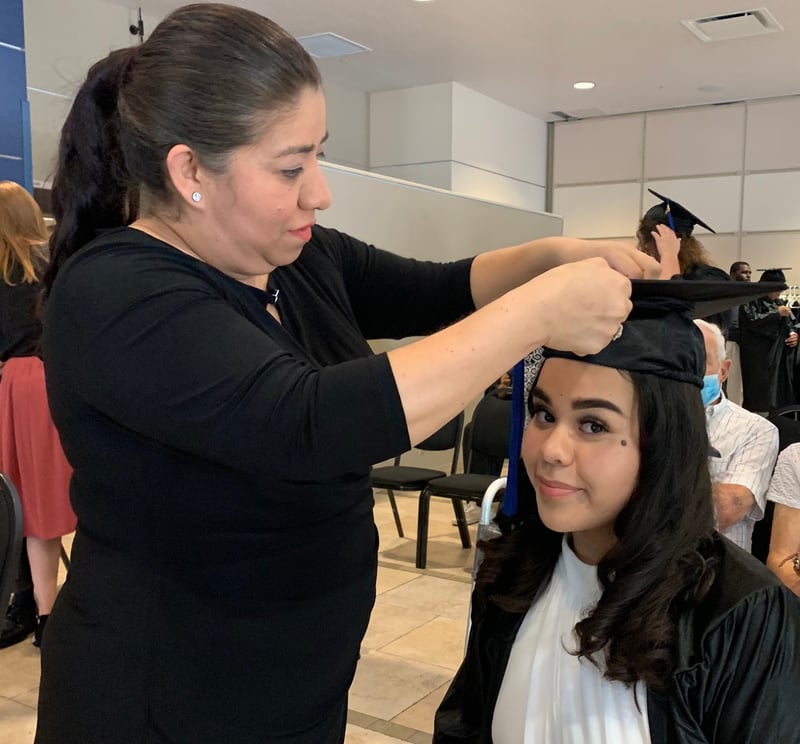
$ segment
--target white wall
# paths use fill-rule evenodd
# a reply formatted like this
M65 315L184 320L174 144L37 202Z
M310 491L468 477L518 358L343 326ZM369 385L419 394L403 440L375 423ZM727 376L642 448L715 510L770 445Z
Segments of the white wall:
M546 123L454 82L452 86L453 113L452 126L453 191L524 208L540 210L544 209L546 182L547 127Z
M73 96L84 80L90 66L114 49L137 44L138 38L130 33L129 26L137 23L138 17L136 10L100 0L25 0L24 9L28 95L31 111L33 178L37 185L49 185L54 171L60 129L71 105ZM326 84L325 89L328 106L328 125L331 137L325 149L329 161L364 169L368 167L369 114L368 95L363 92ZM162 17L142 12L146 38ZM92 33L86 33L86 28L94 29ZM79 37L81 45L74 44Z
M346 88L328 83L324 83L324 88L327 106L327 124L330 137L325 146L326 160L364 170L368 169L369 161L368 143L369 139L369 98L365 92Z
M547 127L545 123L456 83L450 82L408 89L376 92L370 95L370 169L381 174L447 189L470 196L526 209L543 210L545 201L546 180Z
M74 94L83 81L90 66L114 49L138 43L137 37L130 33L129 26L137 22L138 16L135 10L99 0L72 0L60 2L49 0L24 0L24 12L28 97L30 101L34 182L38 185L50 181L55 163L58 135ZM153 15L143 13L146 34L153 27L157 19ZM86 33L87 28L93 29L94 33Z
M646 191L649 187L682 203L717 231L715 236L698 227L695 232L719 266L727 270L734 260L747 260L754 269L791 265L787 278L789 284L800 284L800 136L800 96L785 98L556 123L554 141L553 211L565 217L564 234L586 237L632 237L643 212L658 200Z

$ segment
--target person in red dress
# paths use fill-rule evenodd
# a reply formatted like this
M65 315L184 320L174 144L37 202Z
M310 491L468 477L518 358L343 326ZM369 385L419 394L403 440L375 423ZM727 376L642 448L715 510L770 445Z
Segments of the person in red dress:
M15 182L0 182L0 361L3 367L0 382L0 468L12 481L19 492L23 511L23 528L31 571L38 618L34 644L40 645L45 624L57 594L57 578L62 536L75 530L76 518L70 506L68 493L71 470L63 452L48 408L43 365L39 352L41 323L38 317L39 273L45 261L47 233L41 210L27 191Z

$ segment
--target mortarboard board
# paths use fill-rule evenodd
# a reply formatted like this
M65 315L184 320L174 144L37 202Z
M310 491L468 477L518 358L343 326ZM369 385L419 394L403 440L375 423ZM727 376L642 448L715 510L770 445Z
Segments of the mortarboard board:
M783 267L779 268L759 269L757 270L763 272L758 281L759 283L770 282L780 282L785 283L786 280L784 272L785 271L791 270L791 267Z
M622 333L597 354L579 357L571 352L545 348L537 350L515 366L512 375L512 389L521 393L512 397L512 416L507 486L503 503L503 514L508 518L516 513L516 488L523 430L525 425L527 396L544 361L553 357L572 359L586 363L649 374L694 385L702 389L706 360L704 338L692 320L730 309L772 291L781 291L787 287L782 282L759 283L672 279L668 280L631 280L633 309L622 326Z
M652 221L669 226L679 237L689 237L692 233L694 226L699 225L711 232L715 232L711 227L679 203L648 188L649 192L661 200L661 203L650 208L645 214L643 219Z

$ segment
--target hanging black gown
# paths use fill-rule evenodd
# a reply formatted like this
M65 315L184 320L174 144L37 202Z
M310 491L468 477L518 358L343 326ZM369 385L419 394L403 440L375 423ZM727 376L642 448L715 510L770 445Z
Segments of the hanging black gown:
M797 358L796 348L788 347L785 342L789 334L800 327L794 318L779 315L777 308L784 303L781 299L773 300L763 297L741 306L739 319L741 364L743 385L743 405L747 410L761 412L792 404L797 401L794 381Z

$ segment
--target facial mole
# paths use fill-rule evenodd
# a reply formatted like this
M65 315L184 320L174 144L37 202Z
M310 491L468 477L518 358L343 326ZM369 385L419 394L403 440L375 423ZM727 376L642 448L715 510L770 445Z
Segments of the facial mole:
M620 443L621 443L621 446L626 447L627 445L627 441L623 439Z

